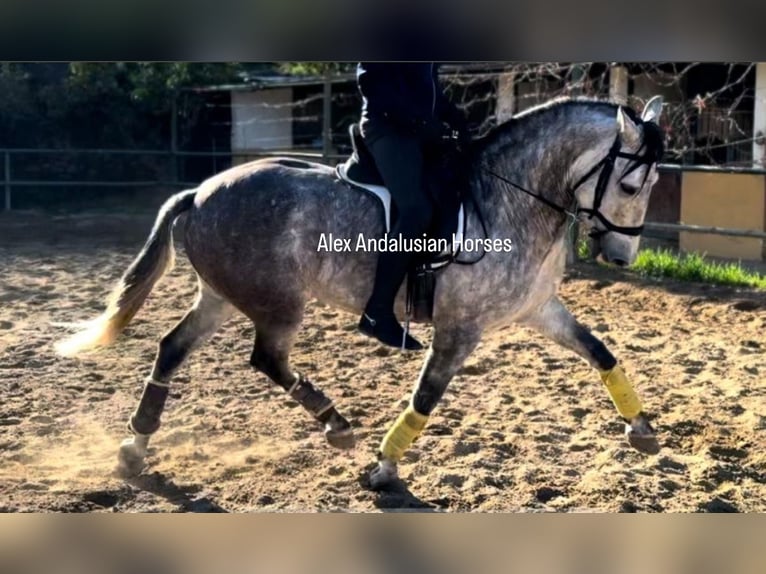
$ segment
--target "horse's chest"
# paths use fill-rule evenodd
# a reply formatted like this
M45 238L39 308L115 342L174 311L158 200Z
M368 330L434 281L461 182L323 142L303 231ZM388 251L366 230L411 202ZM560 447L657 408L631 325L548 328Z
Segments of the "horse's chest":
M517 317L522 317L538 308L556 294L562 280L566 261L566 243L563 239L556 242L535 270L530 270L530 275L516 314Z

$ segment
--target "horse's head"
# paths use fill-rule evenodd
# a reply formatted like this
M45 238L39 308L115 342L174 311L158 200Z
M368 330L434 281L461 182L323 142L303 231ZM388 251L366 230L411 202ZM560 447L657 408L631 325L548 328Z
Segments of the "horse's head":
M651 189L658 179L657 166L663 151L663 136L657 124L662 107L662 97L656 96L646 104L640 118L619 106L617 110L615 135L607 155L587 172L575 190L580 212L587 214L586 223L590 224L591 248L594 257L600 254L608 262L623 266L631 264L635 259L638 249L640 236L649 201Z

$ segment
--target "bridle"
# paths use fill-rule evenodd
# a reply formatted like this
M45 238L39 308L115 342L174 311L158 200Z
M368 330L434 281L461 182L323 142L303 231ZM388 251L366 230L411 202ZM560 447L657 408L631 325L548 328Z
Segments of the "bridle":
M633 160L620 177L622 179L643 165L650 166L660 160L663 149L661 136L658 140L659 127L651 122L637 121L645 127L643 143L636 154L621 151L621 140L619 131L606 156L597 163L587 172L570 188L569 194L574 198L575 191L598 172L598 178L595 190L593 205L589 208L577 206L573 212L555 203L541 195L518 184L487 168L483 168L487 173L509 185L533 197L553 209L574 219L581 213L587 214L589 219L597 218L606 229L593 229L589 236L597 238L610 232L631 236L637 236L642 233L644 226L619 226L610 221L600 210L607 186L614 169L615 161L619 158ZM643 187L649 174L648 169L641 187ZM646 153L639 153L646 148Z
M637 236L642 233L644 226L619 226L610 221L599 209L603 200L609 180L613 172L616 159L620 158L633 160L620 177L622 179L643 165L651 166L656 160L653 153L630 153L621 151L621 145L620 134L618 133L607 155L579 180L571 190L572 194L601 168L596 185L593 204L591 208L578 207L576 213L584 213L589 215L589 220L595 217L604 225L605 229L595 229L591 232L590 237L598 237L609 232L613 232L630 236ZM640 188L643 188L649 173L648 169ZM647 146L643 145L639 151Z

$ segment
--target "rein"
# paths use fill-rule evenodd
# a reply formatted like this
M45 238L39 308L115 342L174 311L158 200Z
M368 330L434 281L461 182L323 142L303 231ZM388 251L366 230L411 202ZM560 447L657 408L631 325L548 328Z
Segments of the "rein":
M606 191L606 187L614 169L614 165L617 158L631 159L635 162L621 175L620 180L643 165L650 165L657 160L656 155L648 152L642 155L638 153L629 153L621 151L621 141L618 133L607 155L598 162L585 174L578 181L569 191L569 195L573 196L577 189L597 173L599 174L596 186L593 206L589 208L579 207L573 212L559 205L540 194L530 190L487 168L482 169L487 173L518 190L531 196L555 211L573 218L582 213L588 214L591 220L594 216L603 224L606 229L600 230L595 229L590 233L591 237L598 237L609 232L613 232L625 235L636 236L642 233L644 226L619 226L610 221L599 209ZM642 144L640 151L646 146ZM643 182L648 176L647 172Z
M588 219L597 218L606 229L594 228L589 235L593 238L598 238L610 232L636 237L642 233L644 226L619 226L610 221L600 210L607 186L614 169L615 161L619 158L628 159L633 161L620 176L620 181L641 166L657 163L663 154L664 147L658 126L652 122L641 122L639 118L634 118L635 123L644 125L644 139L637 153L622 152L619 132L608 153L577 181L569 191L569 195L574 196L575 191L598 172L598 177L592 207L588 208L578 206L572 211L488 168L482 167L483 171L515 189L529 195L555 211L570 218L574 221L580 213L588 214ZM469 190L468 194L477 214L485 239L488 237L485 221L475 197ZM470 261L457 260L459 253L450 258L446 264L472 265L481 261L486 254L486 248L477 259ZM647 169L641 188L650 173ZM645 149L645 153L639 153Z

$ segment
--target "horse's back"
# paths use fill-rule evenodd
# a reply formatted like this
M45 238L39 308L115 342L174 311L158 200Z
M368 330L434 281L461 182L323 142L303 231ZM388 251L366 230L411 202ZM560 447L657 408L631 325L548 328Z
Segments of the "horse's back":
M306 176L314 176L313 185L321 184L322 179L330 182L334 171L326 165L294 158L285 157L261 158L260 159L234 166L207 179L200 185L195 203L197 207L201 207L204 202L214 195L219 195L232 192L246 192L250 193L284 187L294 186L297 182L306 180Z
M186 223L184 237L186 252L195 269L206 282L241 308L251 305L250 300L273 301L273 293L280 291L283 296L311 285L320 290L330 289L323 284L350 283L350 279L336 277L341 267L350 272L360 265L372 268L375 254L354 252L337 254L319 249L322 237L355 237L362 232L375 234L383 232L382 210L376 210L376 200L338 180L332 167L293 158L269 158L236 166L205 181L200 187Z

